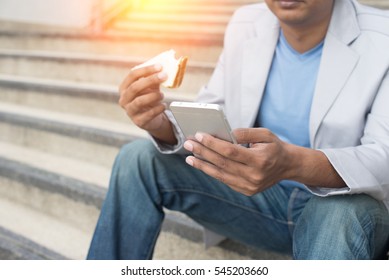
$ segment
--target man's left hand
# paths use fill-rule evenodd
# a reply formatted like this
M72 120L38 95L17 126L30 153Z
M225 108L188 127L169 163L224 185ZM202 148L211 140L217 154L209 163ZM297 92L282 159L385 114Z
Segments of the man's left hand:
M261 128L234 129L234 134L237 140L238 144L248 144L247 149L245 146L233 144L216 138L204 133L197 133L195 137L197 141L191 140L187 140L184 144L185 149L193 153L194 156L188 156L186 160L187 163L224 183L233 189L246 195L250 196L263 191L272 186L279 181L285 179L291 179L292 175L292 158L291 145L282 141L268 129Z

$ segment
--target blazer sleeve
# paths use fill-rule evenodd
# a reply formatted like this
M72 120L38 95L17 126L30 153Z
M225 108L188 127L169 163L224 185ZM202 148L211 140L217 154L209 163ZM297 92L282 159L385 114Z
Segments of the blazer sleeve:
M370 112L367 117L364 133L359 146L353 147L334 149L322 149L322 150L338 173L349 187L338 190L314 187L309 187L311 191L316 194L324 196L329 195L344 194L365 193L370 195L378 200L389 200L389 102L389 71L388 71L380 86L374 101Z
M185 140L185 138L175 119L170 110L166 110L165 113L170 122L172 123L173 129L174 134L177 140L177 144L173 145L169 145L160 141L152 136L151 134L148 134L150 139L159 152L163 153L164 154L176 154L174 153L183 154L190 154L183 148L183 144Z

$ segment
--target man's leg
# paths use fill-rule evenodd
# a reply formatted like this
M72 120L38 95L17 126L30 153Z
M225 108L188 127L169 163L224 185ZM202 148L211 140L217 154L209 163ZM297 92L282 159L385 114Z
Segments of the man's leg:
M383 258L388 249L389 243L389 214L383 203L375 200L369 196L361 194L362 195L351 195L327 197L313 197L307 204L297 222L294 233L294 258L299 259L370 259Z
M147 259L152 257L153 249L163 221L163 207L183 212L198 222L216 232L251 245L268 248L286 253L291 253L292 244L291 229L291 219L298 214L290 210L291 204L304 205L311 195L298 189L291 190L276 186L271 188L265 192L251 197L247 197L232 190L222 183L187 165L183 156L177 155L164 155L159 153L149 141L137 141L124 147L116 159L111 178L109 191L105 200L88 255L88 259ZM304 207L300 206L295 208L299 211Z
M159 233L163 216L162 206L158 203L160 196L155 176L150 168L154 165L152 157L150 155L151 149L145 145L140 140L126 145L122 148L116 159L112 170L108 192L103 204L100 215L90 247L87 258L90 259L147 259L151 258L155 242ZM148 189L144 186L150 186Z

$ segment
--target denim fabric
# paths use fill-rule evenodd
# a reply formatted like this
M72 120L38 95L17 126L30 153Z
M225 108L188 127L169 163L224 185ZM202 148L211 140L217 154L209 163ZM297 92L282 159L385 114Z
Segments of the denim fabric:
M179 211L186 214L202 225L216 232L249 245L292 255L300 259L340 259L373 258L383 254L383 247L388 245L389 215L383 204L363 195L323 198L313 197L311 193L300 188L287 188L276 185L264 192L250 197L235 192L222 183L187 165L183 155L168 155L159 153L148 140L139 140L123 147L114 164L109 188L88 254L88 259L151 259L156 241L160 231L164 216L163 208Z

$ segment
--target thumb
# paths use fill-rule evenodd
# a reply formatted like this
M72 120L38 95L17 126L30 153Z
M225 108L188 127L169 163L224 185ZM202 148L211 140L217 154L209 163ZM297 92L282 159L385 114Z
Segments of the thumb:
M261 143L269 143L274 141L274 139L275 135L268 129L264 128L240 128L234 130L233 133L239 145L240 144Z

